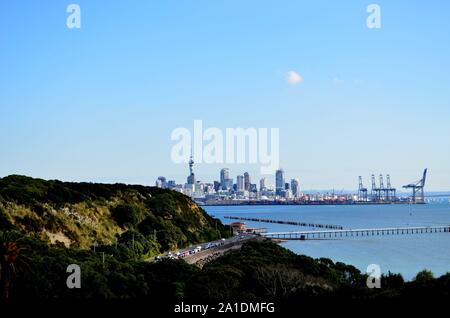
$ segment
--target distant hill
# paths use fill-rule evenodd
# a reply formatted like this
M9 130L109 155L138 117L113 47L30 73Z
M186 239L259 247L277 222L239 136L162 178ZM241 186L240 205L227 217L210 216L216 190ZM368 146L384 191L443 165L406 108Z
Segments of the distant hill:
M162 189L137 185L83 183L63 182L55 180L49 181L16 175L0 178L0 229L14 229L27 234L34 233L51 244L62 245L84 249L91 247L93 243L108 245L132 239L146 247L145 255L153 255L165 250L180 247L199 242L212 240L228 235L229 231L220 221L212 218L188 197L178 192Z

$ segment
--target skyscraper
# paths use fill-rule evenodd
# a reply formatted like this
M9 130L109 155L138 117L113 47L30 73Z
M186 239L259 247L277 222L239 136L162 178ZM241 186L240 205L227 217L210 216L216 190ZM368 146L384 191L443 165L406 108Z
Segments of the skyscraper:
M294 197L299 197L300 193L299 183L298 179L291 179L291 190Z
M155 186L161 188L167 188L167 182L165 177L164 176L160 176L160 178L159 176L155 183Z
M227 188L229 184L229 169L227 168L222 168L220 172L220 184L222 188L223 189L227 189Z
M224 189L229 189L227 190L233 189L233 179L231 178L227 178L229 179L225 179L225 185Z
M176 183L175 180L169 180L167 184L167 187L170 189L174 189L176 187Z
M278 169L280 170L277 170L275 175L276 191L276 195L281 195L281 192L284 190L285 186L284 176L284 172L282 169Z
M244 184L245 186L244 180L244 176L240 175L238 175L237 178L237 191L244 191L245 189Z
M260 179L260 191L264 191L266 187L265 184L266 179L265 178L261 178L263 179Z
M250 180L250 176L248 172L245 172L244 175L244 188L246 191L250 191L251 182Z

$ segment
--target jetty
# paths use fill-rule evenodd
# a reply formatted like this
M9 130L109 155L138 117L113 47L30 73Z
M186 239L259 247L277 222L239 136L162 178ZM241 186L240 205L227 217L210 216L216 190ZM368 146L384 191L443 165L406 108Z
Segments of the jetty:
M294 221L282 220L277 220L261 218L240 217L236 216L224 216L224 218L229 219L245 221L261 222L266 223L272 223L290 225L306 227L319 228L333 229L338 230L343 230L343 226L337 225L324 224L312 223Z
M411 227L378 228L334 230L314 231L301 231L279 232L271 232L260 234L263 236L268 238L284 240L295 240L318 239L350 237L378 236L391 235L421 234L426 233L450 233L450 225L446 225L444 226Z

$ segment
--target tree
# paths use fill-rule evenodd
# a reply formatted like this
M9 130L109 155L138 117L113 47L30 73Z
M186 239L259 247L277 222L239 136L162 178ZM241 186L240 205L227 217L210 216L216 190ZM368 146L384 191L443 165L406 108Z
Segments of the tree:
M2 295L3 298L8 299L12 281L14 279L16 272L16 267L15 265L19 257L21 250L18 244L20 240L14 232L10 232L0 231L0 283Z
M434 276L432 272L428 270L425 269L418 273L414 279L415 282L420 283L425 283L433 280L434 278Z
M405 282L403 276L400 274L396 274L389 271L387 275L382 275L381 281L383 282L383 287L397 289L402 288Z
M13 228L13 226L10 220L7 216L5 212L3 210L1 206L0 207L0 231L1 229L5 230L9 230Z
M123 228L126 227L133 227L137 225L141 220L142 222L143 213L140 208L129 204L120 204L112 209L111 212L112 217L116 220L117 224Z

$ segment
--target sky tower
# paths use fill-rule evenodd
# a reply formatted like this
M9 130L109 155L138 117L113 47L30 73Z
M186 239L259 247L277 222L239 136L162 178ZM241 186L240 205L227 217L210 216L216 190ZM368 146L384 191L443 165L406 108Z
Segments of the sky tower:
M189 175L187 178L187 184L195 184L195 176L193 170L194 161L193 159L192 152L191 150L191 154L189 162L189 170L190 174Z

